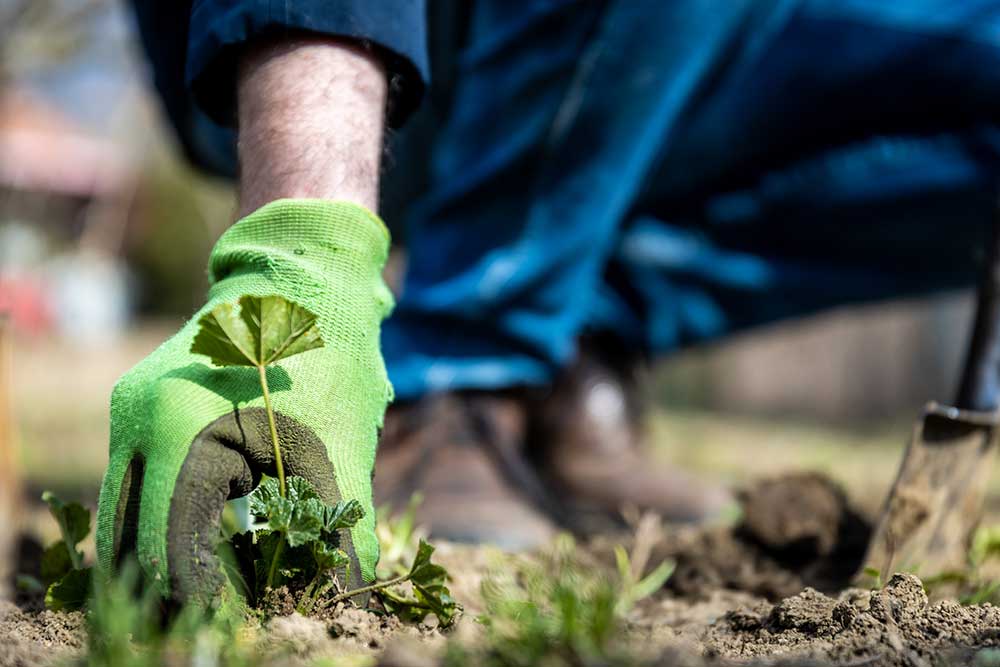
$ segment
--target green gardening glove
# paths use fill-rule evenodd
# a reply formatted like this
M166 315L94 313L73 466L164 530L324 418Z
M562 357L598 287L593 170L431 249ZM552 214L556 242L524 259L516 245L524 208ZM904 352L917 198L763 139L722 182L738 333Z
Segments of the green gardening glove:
M350 499L359 500L366 513L342 545L352 558L350 587L373 580L378 556L371 483L378 433L391 392L379 347L380 322L390 312L394 301L380 274L390 245L387 229L374 214L357 205L316 200L280 200L265 206L235 224L218 240L208 262L211 285L207 304L181 330L121 378L112 393L110 459L100 495L96 540L99 567L108 573L124 555L135 552L142 567L166 596L208 604L224 590L226 581L215 552L224 501L250 493L263 474L275 475L274 457L257 369L246 367L214 367L207 357L189 352L201 316L221 303L236 303L242 295L279 295L314 312L325 346L281 360L267 370L285 473L306 478L328 504Z

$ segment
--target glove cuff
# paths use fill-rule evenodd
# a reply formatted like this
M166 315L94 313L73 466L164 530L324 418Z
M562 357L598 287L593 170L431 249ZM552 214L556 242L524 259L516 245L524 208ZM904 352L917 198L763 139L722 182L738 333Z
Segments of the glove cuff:
M282 199L267 204L233 224L220 238L213 249L209 261L209 281L213 286L233 273L257 270L267 272L283 258L298 266L325 274L331 263L341 264L345 259L362 272L373 271L380 274L388 255L390 235L384 223L367 208L350 202L313 199Z

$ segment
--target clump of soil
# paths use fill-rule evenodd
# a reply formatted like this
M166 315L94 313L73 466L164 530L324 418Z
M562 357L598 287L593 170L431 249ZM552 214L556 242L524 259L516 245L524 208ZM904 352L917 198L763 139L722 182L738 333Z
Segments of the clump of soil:
M910 574L895 574L883 589L876 591L849 589L834 598L809 588L776 604L761 602L753 607L730 612L708 629L704 641L706 657L733 659L780 658L817 661L823 664L869 664L910 666L935 664L944 655L949 655L949 665L972 660L976 650L1000 645L1000 609L990 605L963 606L951 600L930 604L919 579Z
M0 601L0 665L7 667L33 667L55 663L81 654L86 644L85 619L81 613L63 613L48 611L33 612L23 610L14 604L6 601Z
M830 592L844 588L861 564L871 531L870 525L850 504L844 491L827 477L814 473L799 473L763 480L744 490L739 496L743 510L743 519L737 527L677 528L655 549L653 562L667 558L675 559L677 568L669 583L670 589L682 596L697 598L721 589L742 591L774 600L793 595L807 586Z

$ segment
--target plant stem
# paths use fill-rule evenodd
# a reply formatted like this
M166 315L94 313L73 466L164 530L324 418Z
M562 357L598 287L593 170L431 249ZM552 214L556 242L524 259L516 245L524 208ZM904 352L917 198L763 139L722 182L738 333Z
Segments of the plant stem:
M345 592L337 595L331 599L330 604L335 603L363 593L376 591L402 583L410 579L412 574L407 573L383 582L379 582L363 587Z
M60 532L62 536L64 544L68 550L72 567L74 570L78 570L82 569L82 562L81 555L74 546L69 534L68 527L64 521L59 521Z
M285 477L275 420L270 398L270 394L266 374L266 368L263 364L257 366L268 420L271 438L272 442L279 485L280 497L286 497L286 490Z
M277 569L277 567L285 542L283 534L281 539L275 549L271 563L266 584L266 588L273 588L273 585Z

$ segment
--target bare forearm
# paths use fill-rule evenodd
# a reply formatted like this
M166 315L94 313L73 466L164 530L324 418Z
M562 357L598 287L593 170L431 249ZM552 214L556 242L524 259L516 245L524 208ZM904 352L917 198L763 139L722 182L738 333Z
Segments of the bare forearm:
M387 86L385 75L378 60L359 48L333 39L306 37L265 44L250 49L241 61L238 85L238 150L240 169L239 206L241 217L271 201L286 197L348 200L376 210L379 176Z

